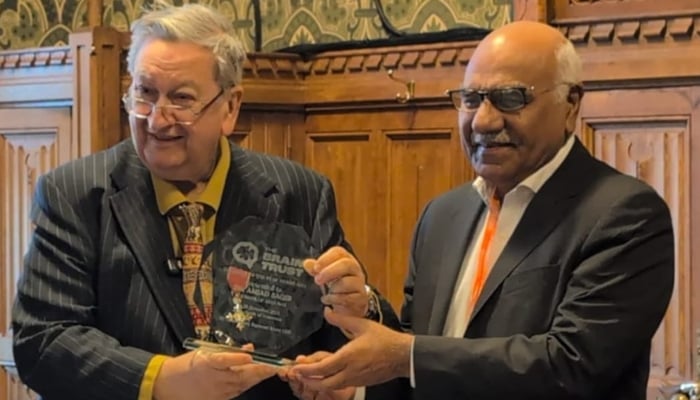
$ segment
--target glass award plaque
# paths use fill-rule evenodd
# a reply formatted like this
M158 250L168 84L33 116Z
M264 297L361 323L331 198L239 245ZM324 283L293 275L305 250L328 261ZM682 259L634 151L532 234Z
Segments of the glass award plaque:
M277 222L268 222L256 217L247 217L216 236L211 249L213 256L214 300L211 333L211 343L228 346L235 350L246 343L252 343L255 349L254 356L259 355L259 361L270 361L274 365L287 362L277 357L320 329L323 324L323 305L321 301L322 291L303 267L303 259L318 257L306 232L299 226Z

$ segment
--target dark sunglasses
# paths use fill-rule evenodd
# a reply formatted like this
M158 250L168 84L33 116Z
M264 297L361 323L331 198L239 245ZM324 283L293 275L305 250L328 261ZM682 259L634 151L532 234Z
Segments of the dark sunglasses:
M509 112L520 110L533 101L535 88L533 87L502 87L487 90L469 89L462 88L460 89L448 90L446 93L450 98L455 108L460 111L475 111L486 98L491 104L500 111ZM552 88L541 91L544 92L554 90Z

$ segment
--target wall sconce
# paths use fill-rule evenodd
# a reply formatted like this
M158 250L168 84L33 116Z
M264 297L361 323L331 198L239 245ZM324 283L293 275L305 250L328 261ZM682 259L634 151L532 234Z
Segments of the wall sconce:
M403 84L406 86L406 90L404 94L398 93L396 94L396 98L397 102L402 103L402 104L407 102L415 97L415 81L413 80L408 81L398 78L394 76L394 69L388 69L387 74L389 78L395 81Z

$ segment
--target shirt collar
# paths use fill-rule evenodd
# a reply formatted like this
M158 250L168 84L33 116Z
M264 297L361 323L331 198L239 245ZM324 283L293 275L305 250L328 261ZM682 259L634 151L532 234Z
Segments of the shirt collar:
M222 137L220 141L220 156L212 174L203 191L197 196L186 196L172 184L151 174L151 178L153 183L157 203L159 211L164 215L168 213L172 208L184 202L199 202L207 205L217 212L220 205L226 179L231 163L231 156L230 147L227 137Z
M524 188L536 194L547 181L561 165L572 149L575 141L574 134L571 134L562 147L557 152L553 158L537 170L522 181L507 193L511 193L520 189ZM487 205L492 194L493 190L482 177L478 176L474 181L472 185Z

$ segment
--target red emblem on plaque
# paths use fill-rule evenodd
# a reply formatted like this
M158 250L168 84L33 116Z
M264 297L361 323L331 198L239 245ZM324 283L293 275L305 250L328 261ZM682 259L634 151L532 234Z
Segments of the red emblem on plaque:
M249 285L251 273L247 270L234 266L229 266L227 272L227 281L231 291L233 306L232 310L225 316L226 320L235 324L238 330L243 330L248 324L253 317L253 315L244 311L243 306L243 298L242 293Z

